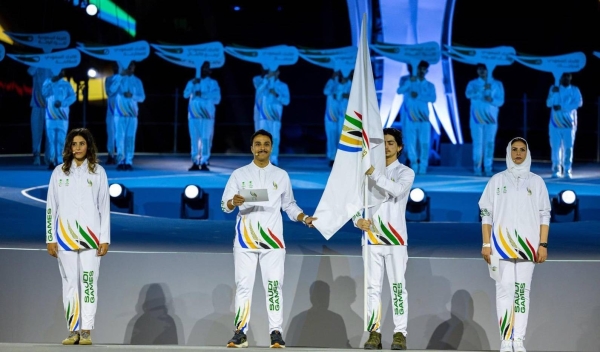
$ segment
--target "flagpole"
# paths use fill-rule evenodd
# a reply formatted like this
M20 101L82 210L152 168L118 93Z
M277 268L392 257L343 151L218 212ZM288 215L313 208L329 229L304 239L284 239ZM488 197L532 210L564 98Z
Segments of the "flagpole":
M364 254L363 263L364 272L363 275L363 294L364 298L363 307L363 323L366 331L369 331L368 322L368 290L369 256L370 250L368 240L368 234L363 231L364 245L363 256ZM368 50L368 43L366 35L367 16L365 12L362 19L361 30L360 46L367 45L367 48L363 47L363 51L359 50L359 55L363 55L360 59L364 66L365 64L364 59L364 51ZM363 174L364 179L363 192L364 216L365 220L369 220L368 201L368 178L366 174ZM366 91L361 98L367 100L368 100ZM363 69L359 71L364 75L366 74ZM368 109L363 112L368 115ZM366 103L362 106L368 106ZM370 146L362 146L368 148ZM357 56L357 62L359 59Z

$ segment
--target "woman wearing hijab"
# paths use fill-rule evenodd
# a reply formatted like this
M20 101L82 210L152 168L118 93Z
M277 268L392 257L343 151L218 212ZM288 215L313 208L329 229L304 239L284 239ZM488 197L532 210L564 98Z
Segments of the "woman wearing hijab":
M98 295L97 284L101 257L107 253L110 241L110 199L106 172L98 163L96 155L97 148L90 132L84 128L70 130L66 138L63 153L64 163L56 167L53 171L48 188L46 216L46 236L47 250L50 255L57 258L62 281L63 301L69 335L61 344L68 345L92 345L90 333L94 326Z
M507 170L496 174L489 181L480 199L479 204L481 213L483 242L482 255L485 261L490 265L492 255L499 257L499 268L500 280L496 282L496 306L502 342L500 352L526 352L524 345L529 309L530 286L535 263L544 263L547 258L547 245L550 217L550 202L546 186L542 178L530 171L531 157L527 142L523 138L517 137L510 141L506 150L506 158Z

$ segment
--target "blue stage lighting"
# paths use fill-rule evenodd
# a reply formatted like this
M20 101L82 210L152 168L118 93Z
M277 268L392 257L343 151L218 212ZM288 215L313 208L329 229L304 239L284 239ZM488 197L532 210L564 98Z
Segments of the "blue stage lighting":
M573 190L562 190L557 196L552 198L551 207L551 222L572 222L579 221L579 200L576 194Z
M240 11L241 9L241 7L239 6L234 6L233 9L235 11Z
M181 205L180 214L182 219L208 219L209 212L208 201L208 194L204 192L198 185L187 185L181 195Z
M115 183L109 186L109 191L111 206L111 211L120 212L124 212L132 214L134 213L133 200L133 192L121 184Z
M420 222L426 222L430 220L430 198L426 194L421 188L414 188L410 191L405 216L407 221Z

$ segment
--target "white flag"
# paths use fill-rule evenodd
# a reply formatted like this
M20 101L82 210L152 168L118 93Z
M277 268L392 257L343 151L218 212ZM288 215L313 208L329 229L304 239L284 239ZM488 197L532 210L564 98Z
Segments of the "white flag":
M374 183L364 174L372 166L379 170L385 170L385 151L383 141L383 130L380 117L372 70L368 43L366 37L366 16L362 17L361 39L358 50L349 100L342 132L332 170L321 199L313 216L319 219L312 223L326 239L330 238L354 215L366 208L374 208L369 210L371 214L385 200L385 195L377 191L374 187Z

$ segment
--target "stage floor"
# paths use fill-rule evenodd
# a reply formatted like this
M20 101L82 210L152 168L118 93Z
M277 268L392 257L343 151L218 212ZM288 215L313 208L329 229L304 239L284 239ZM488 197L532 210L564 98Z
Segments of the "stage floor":
M211 159L210 172L188 172L189 163L187 155L136 155L133 172L118 172L113 165L106 167L109 181L122 183L136 191L136 207L142 215L112 214L112 240L111 251L135 251L231 253L235 213L223 214L219 205L223 187L233 170L250 162L251 156L215 156ZM425 175L417 175L414 186L423 188L432 197L432 222L409 222L408 229L411 257L463 258L479 258L480 226L478 222L477 201L489 178L473 176L468 168L434 167ZM5 157L0 157L0 215L0 248L45 249L40 236L45 206L45 191L51 173L45 166L31 166L31 156ZM582 222L552 223L550 233L550 243L560 243L560 247L550 246L550 260L599 260L600 253L594 249L600 246L600 222L597 217L600 205L600 165L575 165L575 179L550 179L549 164L535 163L531 170L545 178L551 196L564 189L573 189L580 198ZM288 253L294 255L342 255L361 256L360 235L350 222L327 242L317 231L289 221L284 213L284 232ZM319 157L282 157L279 165L290 174L297 202L308 214L316 208L330 172L327 161ZM149 212L177 208L181 190L188 184L199 184L211 195L211 220L189 220L143 215L144 211ZM166 194L174 195L175 201L152 202ZM494 165L497 172L503 169L503 163L499 161Z

